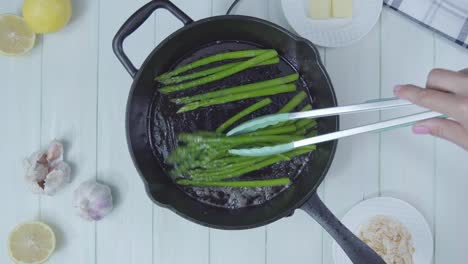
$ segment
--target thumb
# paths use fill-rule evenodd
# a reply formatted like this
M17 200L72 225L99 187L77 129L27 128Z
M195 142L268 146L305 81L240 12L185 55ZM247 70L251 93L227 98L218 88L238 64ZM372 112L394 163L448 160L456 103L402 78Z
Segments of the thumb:
M457 122L452 120L436 118L419 122L413 126L413 132L416 134L430 134L437 137L445 139L454 143L458 145L467 150L468 150L468 133L462 125Z

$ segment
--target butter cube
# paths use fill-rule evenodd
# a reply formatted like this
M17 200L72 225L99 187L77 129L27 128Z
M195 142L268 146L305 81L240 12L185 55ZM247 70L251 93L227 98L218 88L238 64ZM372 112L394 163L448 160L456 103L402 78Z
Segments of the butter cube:
M327 19L331 17L331 8L332 4L331 1L333 0L309 0L309 17L313 19Z
M353 1L351 0L332 0L332 16L336 18L351 18L353 14Z

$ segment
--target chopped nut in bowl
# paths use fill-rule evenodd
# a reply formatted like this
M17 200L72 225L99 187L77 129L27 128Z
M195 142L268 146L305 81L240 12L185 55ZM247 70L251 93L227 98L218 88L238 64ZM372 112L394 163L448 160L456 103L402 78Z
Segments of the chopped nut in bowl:
M358 237L362 240L381 256L385 261L386 263L397 264L414 264L413 255L415 249L412 243L411 234L405 226L399 221L387 216L381 215L377 215L370 219L369 222L359 227Z
M362 240L381 256L387 264L428 264L432 263L433 249L433 239L432 232L427 222L422 214L415 208L406 202L401 200L389 197L379 197L364 201L354 206L342 219L343 224L357 235ZM352 264L351 260L347 257L341 248L335 242L333 245L333 256L336 264Z

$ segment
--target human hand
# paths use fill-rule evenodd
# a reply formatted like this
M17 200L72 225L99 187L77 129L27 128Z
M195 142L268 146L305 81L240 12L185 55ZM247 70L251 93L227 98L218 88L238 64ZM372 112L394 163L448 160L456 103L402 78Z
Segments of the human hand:
M412 127L415 134L428 134L448 140L468 150L468 68L458 72L441 69L435 69L431 71L427 79L426 89L413 85L399 85L394 87L394 94L402 99L407 100L415 104L449 116L453 120L445 119L432 119L419 122Z

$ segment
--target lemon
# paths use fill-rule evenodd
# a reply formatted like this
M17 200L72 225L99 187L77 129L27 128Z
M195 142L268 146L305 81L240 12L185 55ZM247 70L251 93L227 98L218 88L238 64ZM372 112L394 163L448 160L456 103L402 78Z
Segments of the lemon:
M23 223L14 228L14 229L10 234L8 242L8 249L10 256L15 263L20 264L37 264L45 262L54 251L56 242L55 235L52 229L44 223L35 221L36 222L29 222Z
M23 7L23 16L32 29L36 33L49 33L58 31L64 27L68 22L72 14L72 7L71 0L24 0Z
M24 20L24 19L18 16L9 14L0 15L0 54L7 55L21 55L27 52L33 48L35 41L35 34Z

